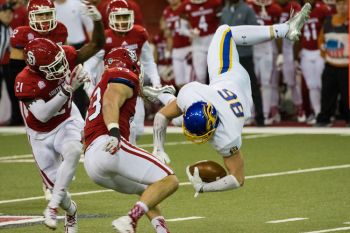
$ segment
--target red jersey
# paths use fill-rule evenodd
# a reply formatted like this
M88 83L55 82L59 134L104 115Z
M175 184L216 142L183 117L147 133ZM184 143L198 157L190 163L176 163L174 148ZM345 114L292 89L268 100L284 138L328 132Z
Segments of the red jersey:
M282 7L282 12L280 18L279 23L283 23L287 21L290 17L291 8L292 9L293 9L295 14L301 10L301 7L299 3L295 1L291 1L284 5L280 5L281 9Z
M331 15L331 13L328 7L323 3L317 2L313 7L310 14L309 18L305 24L304 25L302 30L301 45L302 48L310 50L318 50L318 36L322 27L324 21L327 16Z
M282 8L277 4L275 3L273 3L265 7L265 11L263 11L262 7L257 5L253 4L251 6L256 14L257 20L257 22L261 25L272 25L278 23L279 23L282 12Z
M182 35L179 30L181 26L181 22L180 17L177 11L173 9L169 6L164 9L163 13L163 17L167 25L167 28L172 32L173 44L173 48L179 48L186 47L190 45L190 42L189 37Z
M145 28L139 25L134 25L132 29L128 32L121 34L115 32L111 29L109 29L105 30L105 34L106 42L104 47L105 53L106 54L112 49L114 48L121 47L136 51L135 52L140 59L141 50L143 45L148 39L148 34Z
M53 98L61 89L61 85L64 83L65 79L52 80L48 80L40 73L35 72L30 70L28 66L27 66L18 74L15 80L15 84L14 88L16 97L21 101L36 99L41 99L46 102ZM23 112L23 117L25 122L28 127L36 131L41 132L50 132L68 118L70 117L71 111L71 104L72 98L64 104L60 111L48 121L44 123L36 119L32 113L26 109ZM65 52L67 60L68 61L70 70L73 70L76 65L77 53L74 47L70 46L62 46Z
M133 119L135 111L136 100L139 92L139 77L135 74L127 69L123 68L115 67L116 68L111 68L105 71L99 83L94 90L91 96L90 103L84 129L84 133L86 148L98 137L102 135L108 134L108 130L105 124L103 117L102 107L103 101L103 97L109 83L119 83L124 84L133 89L133 96L125 101L119 112L119 120L120 132L122 137L128 140L130 132L130 123Z
M66 41L68 34L66 27L61 23L57 21L57 25L56 28L51 31L47 34L41 34L35 31L28 26L21 26L15 29L13 32L11 36L10 43L11 47L15 48L22 49L27 45L29 41L33 40L35 38L46 38L58 44L63 45Z
M29 24L29 22L27 12L27 8L24 6L19 6L19 7L14 9L13 15L13 19L10 24L11 28L14 29L15 29L20 26L24 26Z
M166 38L165 38L163 33L157 33L159 34L155 35L152 41L153 44L155 45L157 54L157 64L160 65L169 65L171 64L171 60L170 56L167 56L166 53L167 47Z
M111 0L102 0L97 7L102 16L102 19L105 29L108 29L109 27L109 20L108 9L110 1ZM134 24L143 25L143 18L139 5L135 2L131 0L126 1L128 2L130 9L134 11Z
M193 4L190 0L186 0L182 2L182 3L176 11L180 15L185 15L187 18L192 28L197 28L200 32L199 36L204 36L214 34L216 30L219 25L219 18L217 15L218 11L221 6L221 0L207 0L206 2L199 4Z

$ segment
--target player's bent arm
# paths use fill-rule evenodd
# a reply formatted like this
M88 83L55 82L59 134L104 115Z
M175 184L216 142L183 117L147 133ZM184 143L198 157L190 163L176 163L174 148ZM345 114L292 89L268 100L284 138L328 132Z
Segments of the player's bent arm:
M244 165L242 153L241 153L239 149L232 154L228 157L224 157L224 163L229 173L228 175L216 181L208 183L203 183L203 185L200 191L201 192L210 192L223 191L235 189L240 187L243 186L244 182Z
M59 91L53 98L46 102L44 100L40 99L25 101L24 102L29 111L33 114L35 118L41 122L45 123L48 121L60 111L65 103L70 99L70 95L69 94L67 95L62 92L64 91Z
M165 106L155 115L153 127L153 141L154 145L153 154L161 160L166 163L170 163L170 159L168 155L164 152L164 144L166 136L166 131L169 120L181 115L182 113L181 109L177 106L177 102L176 99L175 99Z
M154 61L152 50L147 40L143 45L141 49L141 54L140 61L143 66L145 74L145 76L149 78L151 80L153 88L154 87L159 87L161 86L160 81L160 76L159 76L156 63Z
M133 93L132 89L129 87L123 84L117 83L110 83L107 88L106 92L104 93L102 110L103 114L104 121L107 127L110 123L114 123L118 124L119 120L119 110L126 100L132 97Z
M20 49L11 47L10 52L10 59L19 60L24 60L23 49Z
M105 43L105 41L104 28L101 20L97 21L94 21L94 29L92 35L92 39L78 51L77 60L76 64L82 63L84 62L95 54L100 50L102 49Z

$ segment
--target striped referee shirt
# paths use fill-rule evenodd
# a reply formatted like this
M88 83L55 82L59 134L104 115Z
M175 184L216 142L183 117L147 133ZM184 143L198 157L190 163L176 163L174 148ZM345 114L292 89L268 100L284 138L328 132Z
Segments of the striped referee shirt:
M2 61L3 58L5 53L8 51L9 51L10 45L10 40L11 28L7 25L4 24L0 22L0 61ZM1 62L0 63L1 65Z

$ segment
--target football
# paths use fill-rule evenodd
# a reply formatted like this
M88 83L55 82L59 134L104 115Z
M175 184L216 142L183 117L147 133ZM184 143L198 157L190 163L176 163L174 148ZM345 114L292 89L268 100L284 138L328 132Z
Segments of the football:
M199 161L194 164L190 165L189 169L191 174L193 175L194 171L194 168L197 167L199 172L199 176L200 176L203 182L207 182L207 183L215 181L227 175L226 170L219 164L213 161L207 160L202 160L204 161Z

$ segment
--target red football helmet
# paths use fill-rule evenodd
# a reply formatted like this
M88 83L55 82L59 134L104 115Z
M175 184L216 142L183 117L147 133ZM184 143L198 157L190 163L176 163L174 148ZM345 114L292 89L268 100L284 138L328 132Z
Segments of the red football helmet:
M129 5L128 4L125 0L115 0L111 1L108 8L109 22L109 27L113 30L119 32L126 32L130 31L133 27L134 23L134 11L130 9Z
M140 82L143 78L143 71L142 66L136 55L135 51L120 47L116 48L114 48L105 56L104 61L105 65L109 68L116 67L120 67L128 69L138 75L140 79Z
M69 65L65 55L64 50L60 46L53 42L45 38L36 38L30 41L24 48L24 58L26 63L31 70L44 74L46 79L51 80L60 79L65 77L70 74Z
M29 26L34 30L38 32L48 32L52 30L57 26L55 5L50 1L52 0L30 0L28 4L28 8Z
M262 6L267 6L272 4L272 0L253 0L253 2L255 5Z

